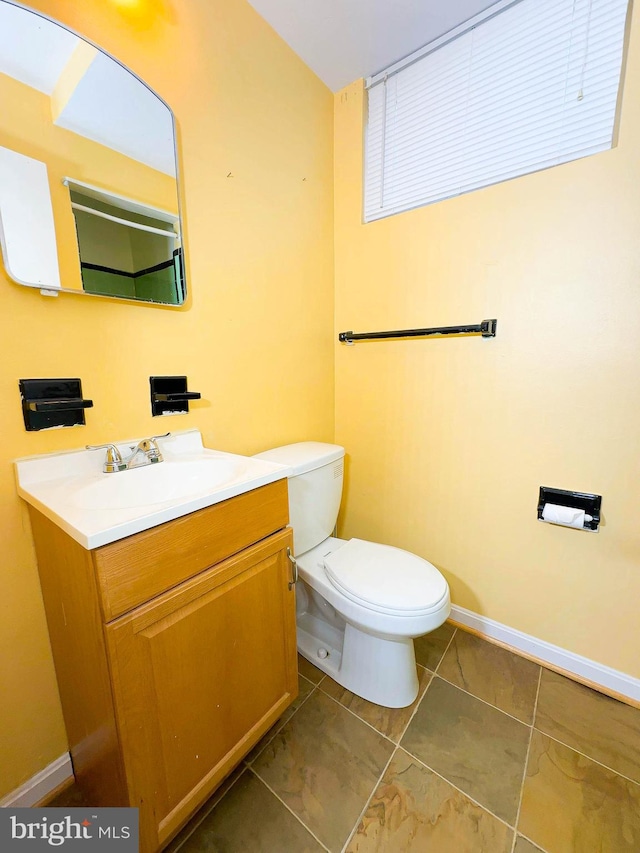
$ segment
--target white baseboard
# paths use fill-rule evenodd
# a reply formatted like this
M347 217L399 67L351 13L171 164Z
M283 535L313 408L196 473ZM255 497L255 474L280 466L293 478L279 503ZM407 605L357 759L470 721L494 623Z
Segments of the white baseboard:
M70 756L67 752L21 786L0 800L0 807L31 807L40 802L62 784L73 777L73 770Z
M577 680L587 682L602 688L603 692L616 694L629 700L634 704L640 703L640 680L587 658L571 652L456 605L452 605L450 619L455 622L470 629L487 638L509 646L553 668L562 670L575 676Z

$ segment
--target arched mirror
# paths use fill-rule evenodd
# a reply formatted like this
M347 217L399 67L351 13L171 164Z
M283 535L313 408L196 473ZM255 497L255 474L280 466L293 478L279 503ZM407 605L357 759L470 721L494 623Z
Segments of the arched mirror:
M140 79L102 51L60 25L7 0L0 0L0 235L4 272L12 281L50 293L68 291L174 305L183 303L186 291L178 200L174 122L170 109Z

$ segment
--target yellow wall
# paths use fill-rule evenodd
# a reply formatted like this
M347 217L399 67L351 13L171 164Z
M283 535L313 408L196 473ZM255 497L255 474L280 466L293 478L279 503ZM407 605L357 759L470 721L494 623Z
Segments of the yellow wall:
M66 746L26 510L15 494L13 458L173 429L201 428L208 446L249 454L280 443L310 438L333 439L333 299L332 96L247 4L241 0L139 0L137 6L104 0L38 0L32 5L93 39L145 79L175 110L181 146L182 192L190 296L184 309L172 309L66 294L53 299L0 278L2 288L0 386L2 401L0 456L0 532L2 540L0 618L0 798L66 751ZM85 394L95 401L84 428L26 434L21 416L18 378L81 376ZM151 419L148 378L152 374L188 374L190 388L202 392L203 402L193 404L191 415Z
M69 189L61 183L66 176L177 214L178 201L176 183L173 178L96 142L53 124L51 102L48 96L4 74L0 74L0 145L46 163L49 181L58 247L60 274L63 288L82 290L74 217L69 201Z
M429 559L447 575L455 603L639 678L640 674L640 543L638 513L640 505L640 191L640 21L636 10L629 53L618 146L614 150L367 225L361 224L363 90L360 82L346 88L335 97L336 330L369 330L477 323L486 318L498 318L498 337L366 343L336 349L336 438L350 453L348 493L341 532L406 547ZM590 534L537 522L536 509L539 485L602 493L604 520L600 533Z

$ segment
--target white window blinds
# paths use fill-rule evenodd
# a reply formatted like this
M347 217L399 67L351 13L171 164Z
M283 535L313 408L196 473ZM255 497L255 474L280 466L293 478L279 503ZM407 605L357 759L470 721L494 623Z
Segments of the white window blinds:
M368 114L365 145L364 221L370 221L611 148L613 140L623 51L628 0L504 0L458 29L368 81Z

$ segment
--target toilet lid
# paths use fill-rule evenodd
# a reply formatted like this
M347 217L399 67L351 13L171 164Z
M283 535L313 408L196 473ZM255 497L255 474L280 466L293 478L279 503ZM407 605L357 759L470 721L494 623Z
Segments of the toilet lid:
M352 538L344 545L324 558L324 565L327 576L333 585L351 599L382 612L418 615L437 608L448 594L448 585L441 573L430 563L414 554L394 547Z

